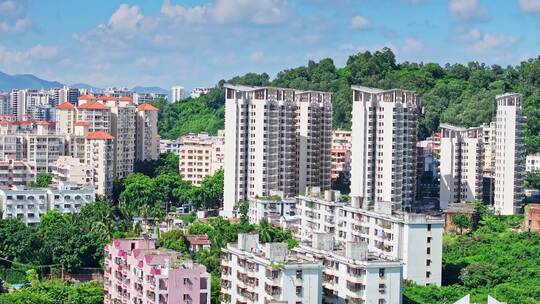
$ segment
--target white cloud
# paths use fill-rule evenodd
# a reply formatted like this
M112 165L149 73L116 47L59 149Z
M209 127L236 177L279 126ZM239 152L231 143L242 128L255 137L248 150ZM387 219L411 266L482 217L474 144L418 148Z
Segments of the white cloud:
M466 19L482 19L487 17L488 13L487 9L479 4L478 0L451 0L449 4L449 11L454 14Z
M32 47L29 51L30 58L31 57L36 59L45 60L55 58L58 54L59 51L57 47L51 46L46 46L39 44Z
M526 12L533 13L540 12L540 0L518 0L519 7L521 11Z
M144 67L152 67L158 64L159 62L159 58L155 57L147 58L149 57L140 57L135 62L137 66Z
M351 21L351 27L354 29L364 29L368 28L370 24L369 20L365 17L358 15L356 16L354 16Z
M18 33L24 31L32 25L31 19L26 15L26 10L25 1L4 0L0 0L0 32L13 33Z
M479 29L475 27L473 28L472 28L467 31L463 32L460 36L460 40L467 42L475 41L481 38L482 35Z
M112 30L125 31L132 31L137 29L141 24L144 18L144 17L140 10L139 6L135 5L131 6L131 7L127 4L121 4L119 8L113 13L109 19L108 23L108 27Z
M187 7L180 5L172 5L169 0L165 0L162 5L161 9L161 13L166 16L184 21L188 23L203 23L207 21L208 10L208 6L199 6Z
M292 8L286 0L259 0L255 1L243 0L218 0L211 6L211 12L216 21L223 23L236 22L247 19L256 24L272 24L279 23L287 19L290 15L292 11Z
M422 51L424 47L424 44L420 41L414 38L407 38L405 41L403 46L402 49L405 53L416 53Z
M255 63L257 63L263 60L264 59L264 55L263 53L259 51L254 51L256 52L252 52L249 57L250 62Z
M513 47L513 45L517 42L516 38L508 34L500 33L482 33L478 28L474 27L470 29L459 33L458 39L465 47L468 50L478 54L483 54L503 52L509 48Z

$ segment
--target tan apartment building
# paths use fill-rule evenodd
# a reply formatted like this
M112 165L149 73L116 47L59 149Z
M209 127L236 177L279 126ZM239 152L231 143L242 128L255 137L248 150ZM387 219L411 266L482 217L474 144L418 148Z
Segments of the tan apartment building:
M341 130L334 130L332 135L331 164L331 179L334 181L338 179L341 174L345 174L348 178L350 174L351 152L351 131Z
M207 176L212 175L217 171L223 168L224 152L224 138L223 134L216 136L210 136L206 133L201 133L197 135L191 134L183 136L179 139L179 172L183 180L190 181L193 185L200 186L203 180Z
M159 158L159 139L157 123L158 121L158 113L159 109L149 104L142 104L137 107L136 125L137 123L136 138L136 160L142 161L149 160L154 160Z

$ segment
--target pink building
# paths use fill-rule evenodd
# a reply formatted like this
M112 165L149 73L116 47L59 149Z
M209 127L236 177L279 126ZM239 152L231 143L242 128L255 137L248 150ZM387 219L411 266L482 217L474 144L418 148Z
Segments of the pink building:
M154 240L135 238L128 239L115 239L112 243L105 246L105 271L104 275L105 281L105 304L121 303L140 304L210 304L210 275L206 271L205 267L194 263L190 260L182 259L181 254L175 251L164 249L156 249Z

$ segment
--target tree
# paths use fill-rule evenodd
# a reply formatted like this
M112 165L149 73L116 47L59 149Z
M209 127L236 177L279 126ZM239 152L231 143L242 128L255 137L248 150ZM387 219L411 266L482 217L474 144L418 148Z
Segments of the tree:
M463 233L463 229L467 228L471 228L472 224L472 222L471 218L463 214L457 214L452 217L452 222L459 230L461 235Z
M32 230L19 220L11 219L7 219L3 220L0 220L0 257L6 259L18 262L26 263L39 261L35 253L41 245L40 239L36 237Z
M43 172L39 172L36 176L36 180L32 185L32 186L42 188L48 187L52 182L52 179L53 177L51 173Z
M162 208L161 204L163 200L163 194L159 192L153 179L145 175L139 173L135 173L130 175L125 179L124 184L125 190L120 195L120 201L132 212L137 215L148 217L153 215L157 209Z
M530 172L527 172L525 179L525 187L529 188L530 189L540 190L540 171L534 171Z
M262 243L271 242L274 236L273 233L273 227L267 218L263 218L260 222L257 231L260 239Z
M188 247L187 240L181 230L176 229L161 234L158 239L157 244L158 246L178 251L184 253L189 253Z

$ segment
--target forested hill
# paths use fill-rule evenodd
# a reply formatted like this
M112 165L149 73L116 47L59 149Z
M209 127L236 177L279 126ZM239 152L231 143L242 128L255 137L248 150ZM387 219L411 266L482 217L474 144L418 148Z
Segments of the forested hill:
M336 67L331 59L327 58L317 62L309 61L307 65L279 72L273 81L267 74L257 74L251 73L230 79L231 83L254 85L268 85L301 89L326 90L334 92L334 116L333 123L335 128L350 128L352 101L351 85L362 85L388 89L399 88L414 90L420 94L426 113L420 120L418 134L420 138L425 138L438 129L440 123L445 122L468 127L491 121L495 113L495 96L504 92L516 92L524 94L524 112L527 117L526 128L526 146L528 151L540 150L540 58L530 59L517 66L502 67L498 65L489 66L478 62L471 62L466 65L460 64L447 64L443 66L435 63L397 63L393 53L388 47L373 53L365 52L350 56L344 67ZM160 114L159 130L162 138L175 138L184 133L206 131L212 133L223 127L224 112L223 107L223 93L220 89L224 81L220 81L215 90L196 99L189 99L174 104L158 103Z

